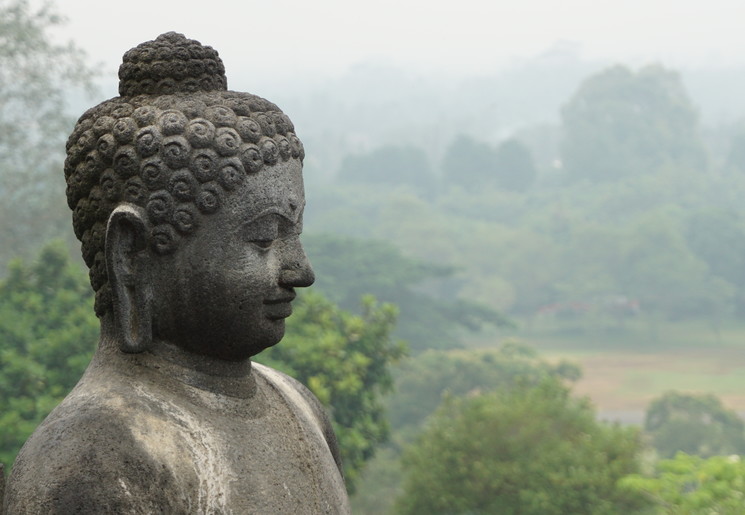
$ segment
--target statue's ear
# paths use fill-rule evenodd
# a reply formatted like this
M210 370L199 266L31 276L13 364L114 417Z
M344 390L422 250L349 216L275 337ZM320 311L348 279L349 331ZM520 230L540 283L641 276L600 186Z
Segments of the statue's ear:
M146 350L152 341L152 290L147 255L148 227L145 214L141 208L128 204L123 204L114 209L109 218L106 231L105 254L108 279L112 292L114 322L118 332L120 349L128 353L137 353Z

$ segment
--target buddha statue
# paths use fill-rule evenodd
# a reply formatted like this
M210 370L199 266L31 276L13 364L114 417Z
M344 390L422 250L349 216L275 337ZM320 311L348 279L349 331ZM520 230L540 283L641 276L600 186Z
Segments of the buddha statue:
M102 326L99 346L81 381L26 442L14 465L6 489L6 514L134 513L201 514L305 514L349 512L337 442L325 411L309 390L289 376L252 362L252 356L281 341L296 289L313 284L314 276L299 239L305 202L302 175L303 147L289 118L274 104L251 94L228 91L224 67L216 51L176 33L166 33L127 52L119 71L119 95L83 113L68 141L65 168L68 202L95 294L95 310Z

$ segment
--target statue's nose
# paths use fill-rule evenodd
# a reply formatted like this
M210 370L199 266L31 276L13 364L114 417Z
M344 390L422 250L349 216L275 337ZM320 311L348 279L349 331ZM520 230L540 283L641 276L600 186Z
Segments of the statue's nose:
M315 276L306 254L302 246L298 240L292 249L288 249L288 255L280 273L280 285L288 287L307 287L313 284L315 280Z

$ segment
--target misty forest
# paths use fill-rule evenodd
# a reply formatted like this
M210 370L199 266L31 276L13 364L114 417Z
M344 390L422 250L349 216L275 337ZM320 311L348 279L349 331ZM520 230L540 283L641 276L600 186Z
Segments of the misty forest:
M303 242L318 279L299 297L284 340L256 358L302 380L329 409L340 443L354 514L740 514L745 503L745 343L745 95L745 70L676 70L659 63L632 65L581 60L570 45L558 45L535 59L515 63L498 74L467 78L419 74L378 64L362 64L335 78L291 88L268 83L233 87L273 99L292 118L305 145L306 206ZM63 168L66 139L79 113L115 92L75 46L54 44L48 32L61 22L53 8L33 9L23 0L0 0L0 460L8 470L25 439L78 381L99 338L92 293L65 202Z

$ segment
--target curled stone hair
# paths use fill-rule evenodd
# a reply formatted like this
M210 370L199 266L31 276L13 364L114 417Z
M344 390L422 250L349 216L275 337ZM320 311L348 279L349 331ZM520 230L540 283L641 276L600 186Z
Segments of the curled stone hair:
M104 256L104 241L107 220L115 207L124 201L144 208L152 228L150 236L151 248L157 255L175 252L181 238L187 237L199 227L201 217L218 212L223 199L249 176L281 161L304 159L304 149L289 118L273 103L252 94L228 91L223 63L214 49L171 31L128 51L119 70L119 96L102 103L82 115L68 140L65 167L67 202L73 213L73 229L81 242L83 257L90 270L91 285L96 293L95 313L100 317L110 309L111 301Z

